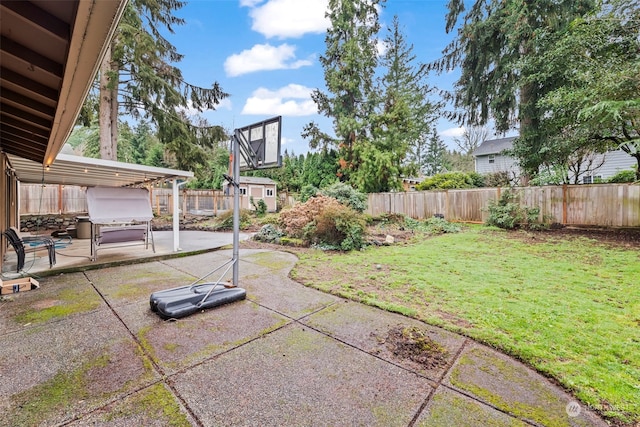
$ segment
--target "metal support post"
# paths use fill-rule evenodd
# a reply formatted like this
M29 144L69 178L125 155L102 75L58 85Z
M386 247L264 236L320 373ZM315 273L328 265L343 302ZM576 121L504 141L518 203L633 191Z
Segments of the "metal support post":
M233 275L232 282L234 286L238 287L239 269L239 240L240 218L240 188L239 184L240 174L240 164L239 159L240 155L239 142L235 136L233 139L233 183L234 189L233 238L233 259L234 263L233 268Z

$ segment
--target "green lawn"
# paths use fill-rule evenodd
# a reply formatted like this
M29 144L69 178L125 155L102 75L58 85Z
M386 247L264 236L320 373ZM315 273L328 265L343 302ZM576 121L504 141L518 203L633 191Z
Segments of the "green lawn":
M420 239L410 244L376 248L349 253L304 252L292 273L294 278L312 287L394 311L464 334L513 355L558 381L594 410L625 423L640 422L640 251L603 245L586 238L554 238L552 234L509 232L486 227L470 227L459 233Z

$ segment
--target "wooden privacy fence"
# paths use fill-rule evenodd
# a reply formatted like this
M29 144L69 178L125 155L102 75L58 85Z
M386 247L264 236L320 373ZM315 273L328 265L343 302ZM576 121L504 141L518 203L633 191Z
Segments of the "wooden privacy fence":
M20 215L74 214L87 212L86 192L83 187L76 186L23 184L20 188ZM216 215L220 212L233 209L233 197L224 195L221 190L179 190L179 208L182 212L205 215ZM152 188L150 192L151 203L156 215L171 214L173 209L173 194L172 189L162 188Z
M595 185L574 185L513 188L518 193L520 206L540 207L540 219L547 218L552 222L568 225L583 225L617 227L640 227L640 184L597 184ZM497 200L506 188L480 188L476 189L369 194L367 213L373 216L389 213L403 214L416 219L424 219L440 214L450 221L473 222L485 222L488 215L487 209L490 201Z
M76 186L24 184L20 186L20 215L77 214L87 212L86 194L84 188ZM178 205L181 212L196 215L212 215L216 216L220 213L233 209L233 196L225 195L222 190L202 190L180 189L179 194L179 200ZM151 188L150 193L150 201L155 214L159 215L172 214L173 208L173 191L169 188ZM250 206L249 196L241 195L240 206L245 207ZM282 203L290 202L291 196L281 194Z
M544 216L553 222L569 225L583 225L621 227L640 227L640 184L595 184L591 185L575 185L516 188L521 206L540 207L542 220ZM367 214L376 216L386 213L395 213L409 216L416 219L425 219L441 213L449 221L485 222L488 214L487 209L491 200L497 200L504 188L480 188L476 189L369 194ZM20 215L87 213L85 190L81 187L53 185L20 185ZM232 196L226 196L219 190L181 190L179 205L182 212L206 215L216 215L233 207ZM151 192L151 202L155 213L160 215L173 213L172 189L154 188Z

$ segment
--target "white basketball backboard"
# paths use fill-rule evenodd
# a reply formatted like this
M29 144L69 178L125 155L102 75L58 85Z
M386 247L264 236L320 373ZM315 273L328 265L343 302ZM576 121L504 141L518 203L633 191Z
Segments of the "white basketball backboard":
M235 130L234 138L239 145L241 155L239 158L241 171L279 167L282 165L281 152L281 116L280 116L263 121Z

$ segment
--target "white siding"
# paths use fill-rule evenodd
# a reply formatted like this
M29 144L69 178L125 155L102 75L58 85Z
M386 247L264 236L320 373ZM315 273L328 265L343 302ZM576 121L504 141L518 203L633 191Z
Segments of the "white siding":
M615 151L610 151L600 156L605 156L605 162L593 175L600 175L603 179L607 179L624 170L632 169L633 166L637 164L636 159L621 150L617 150Z
M489 155L478 156L476 157L475 168L476 172L480 174L484 174L502 172L509 172L515 174L515 176L520 176L521 174L520 170L514 158L507 156L495 154L493 163L490 163Z

